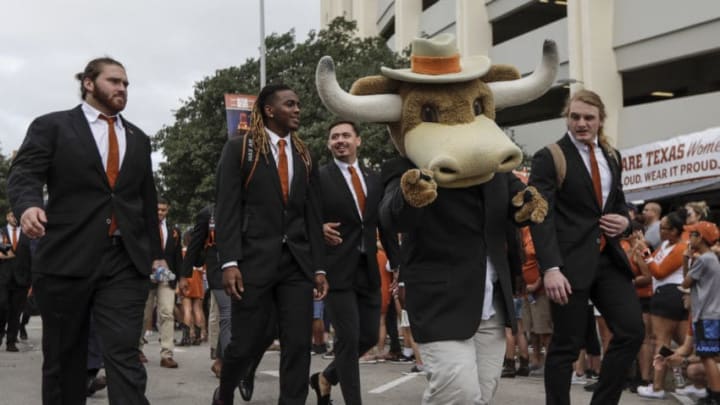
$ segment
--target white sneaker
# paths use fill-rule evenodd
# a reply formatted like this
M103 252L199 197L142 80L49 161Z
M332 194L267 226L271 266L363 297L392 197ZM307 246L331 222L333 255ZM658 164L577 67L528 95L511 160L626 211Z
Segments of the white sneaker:
M675 393L677 394L695 397L698 399L707 397L707 390L704 388L698 388L691 384L690 384L682 388L675 389Z
M587 381L584 375L577 375L574 371L572 374L571 384L576 385L585 385Z
M642 397L646 398L661 399L665 398L665 390L654 391L652 384L651 384L647 386L638 386L637 390L637 394Z

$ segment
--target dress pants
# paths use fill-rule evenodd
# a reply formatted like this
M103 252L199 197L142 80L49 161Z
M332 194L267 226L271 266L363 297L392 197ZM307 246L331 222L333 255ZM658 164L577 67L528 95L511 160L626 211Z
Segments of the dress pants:
M505 350L505 323L502 315L497 310L495 315L487 320L482 320L473 336L465 340L452 340L417 344L427 373L428 384L422 399L422 405L482 405L491 404L499 384ZM495 308L502 308L500 301L495 299Z
M287 246L283 245L280 263L278 269L263 269L263 271L274 271L276 275L272 281L263 285L244 284L244 292L241 300L233 300L231 321L232 337L223 355L223 365L220 384L220 396L224 405L233 405L233 393L239 382L257 362L272 341L275 331L279 329L279 336L282 349L280 355L280 392L279 405L304 405L308 392L308 377L310 365L311 329L313 310L313 292L314 284L308 279L292 255Z
M381 298L379 289L358 288L338 291L332 289L325 298L327 312L335 330L334 359L323 371L325 378L333 385L340 384L345 403L349 405L362 404L361 394L358 357L377 344L379 325Z
M103 345L103 356L108 383L108 397L110 405L149 405L145 395L147 378L145 368L140 362L137 341L143 326L143 311L148 292L147 276L142 274L135 268L122 243L118 238L108 238L103 242L101 258L93 274L83 278L56 276L49 274L34 274L33 281L34 293L42 316L43 336L42 396L44 405L73 405L86 403L87 365L90 314L93 316L97 334Z
M91 314L89 326L87 368L88 371L95 371L103 368L102 347L94 320Z
M589 298L602 314L613 336L603 359L598 385L592 397L591 405L610 405L618 403L624 386L626 371L635 358L644 338L644 329L640 304L630 278L614 265L606 250L601 254L595 279L588 289L573 289L566 305L551 304L554 329L545 364L545 379L546 405L569 405L572 364L577 358L580 348L584 346L588 321L587 312L588 308L587 303Z
M218 316L219 332L216 337L217 343L216 355L222 360L224 357L224 352L231 339L231 334L232 328L231 324L232 304L232 300L223 289L213 289L211 293L216 304Z
M10 272L2 268L0 263L0 337L6 326L6 343L17 343L20 321L20 316L25 306L27 296L28 288L17 285Z

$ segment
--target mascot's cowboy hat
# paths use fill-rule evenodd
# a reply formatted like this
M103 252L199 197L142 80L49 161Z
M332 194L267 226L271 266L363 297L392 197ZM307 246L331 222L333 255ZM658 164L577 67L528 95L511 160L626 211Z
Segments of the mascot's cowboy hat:
M460 58L454 35L445 33L429 39L419 38L414 40L411 45L411 69L393 69L382 67L381 71L383 75L389 78L401 81L420 83L452 83L472 80L482 76L487 73L491 65L490 59L482 55Z

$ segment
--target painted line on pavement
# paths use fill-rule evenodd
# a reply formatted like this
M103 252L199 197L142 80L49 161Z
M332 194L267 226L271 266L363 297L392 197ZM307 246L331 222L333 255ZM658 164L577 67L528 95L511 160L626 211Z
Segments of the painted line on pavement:
M379 394L389 390L414 378L421 373L412 373L414 374L409 374L389 382L368 392L374 394Z
M262 374L269 375L274 377L278 377L279 379L279 371L277 370L268 370L264 371L259 372Z

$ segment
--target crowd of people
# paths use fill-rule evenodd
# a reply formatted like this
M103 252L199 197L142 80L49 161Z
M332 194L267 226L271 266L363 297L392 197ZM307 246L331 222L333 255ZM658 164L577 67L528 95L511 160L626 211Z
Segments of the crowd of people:
M626 388L642 397L661 400L667 396L666 388L671 388L677 393L708 403L708 393L717 391L717 353L709 346L707 354L693 342L698 329L705 334L705 324L713 328L711 321L718 316L716 298L720 273L716 264L720 246L717 226L709 221L710 209L704 201L689 202L663 216L661 204L652 201L644 203L639 213L634 205L628 205L631 221L631 231L620 240L620 244L627 256L634 275L632 282L642 309L642 317L645 332L643 342L632 365L625 376ZM516 335L507 329L507 348L502 377L511 378L518 376L541 376L545 374L544 359L553 331L550 303L543 288L535 255L535 248L527 228L522 228L521 232L523 256L522 279L518 280L515 301L519 327ZM593 391L598 387L603 355L607 352L612 333L602 315L589 301L587 308L588 329L581 352L574 364L571 384L583 385L585 390Z
M606 110L598 95L585 89L571 96L563 113L569 129L560 140L535 154L530 175L524 182L509 173L499 173L485 184L466 188L435 188L429 204L410 203L406 188L427 182L430 175L403 157L385 163L382 176L364 166L360 153L363 137L353 121L334 121L327 129L327 147L333 159L318 168L298 132L300 124L300 97L288 86L276 84L263 87L254 105L251 126L226 142L217 169L216 200L198 212L193 228L185 232L169 222L170 202L156 195L151 168L149 139L120 113L126 105L128 80L123 65L110 58L93 59L79 75L82 105L36 118L13 162L7 188L13 210L7 213L0 252L0 329L8 351L17 351L17 339L27 338L28 295L43 317L43 404L78 404L107 384L110 404L147 404L144 345L158 333L161 368L183 367L173 348L210 342L211 370L220 380L212 395L213 405L231 405L236 387L247 402L253 397L256 369L268 347L280 346L279 404L304 404L311 390L319 405L330 404L335 385L348 405L362 403L359 363L391 361L412 364L410 371L426 373L428 382L423 404L491 404L501 377L544 376L547 404L569 404L570 384L582 384L593 393L593 404L617 404L624 387L648 398L665 398L669 371L678 377L674 389L713 405L720 401L720 375L715 360L720 351L720 264L717 257L719 233L704 202L692 202L663 216L659 202L646 202L640 213L625 200L620 183L620 160L601 129ZM509 223L511 199L535 189L549 207L546 220L516 229ZM309 375L312 353L332 359L323 371ZM452 293L465 285L479 287L480 294ZM441 236L426 231L432 227L454 230ZM436 272L436 266L446 266L451 257L453 272ZM683 372L690 383L682 387Z

